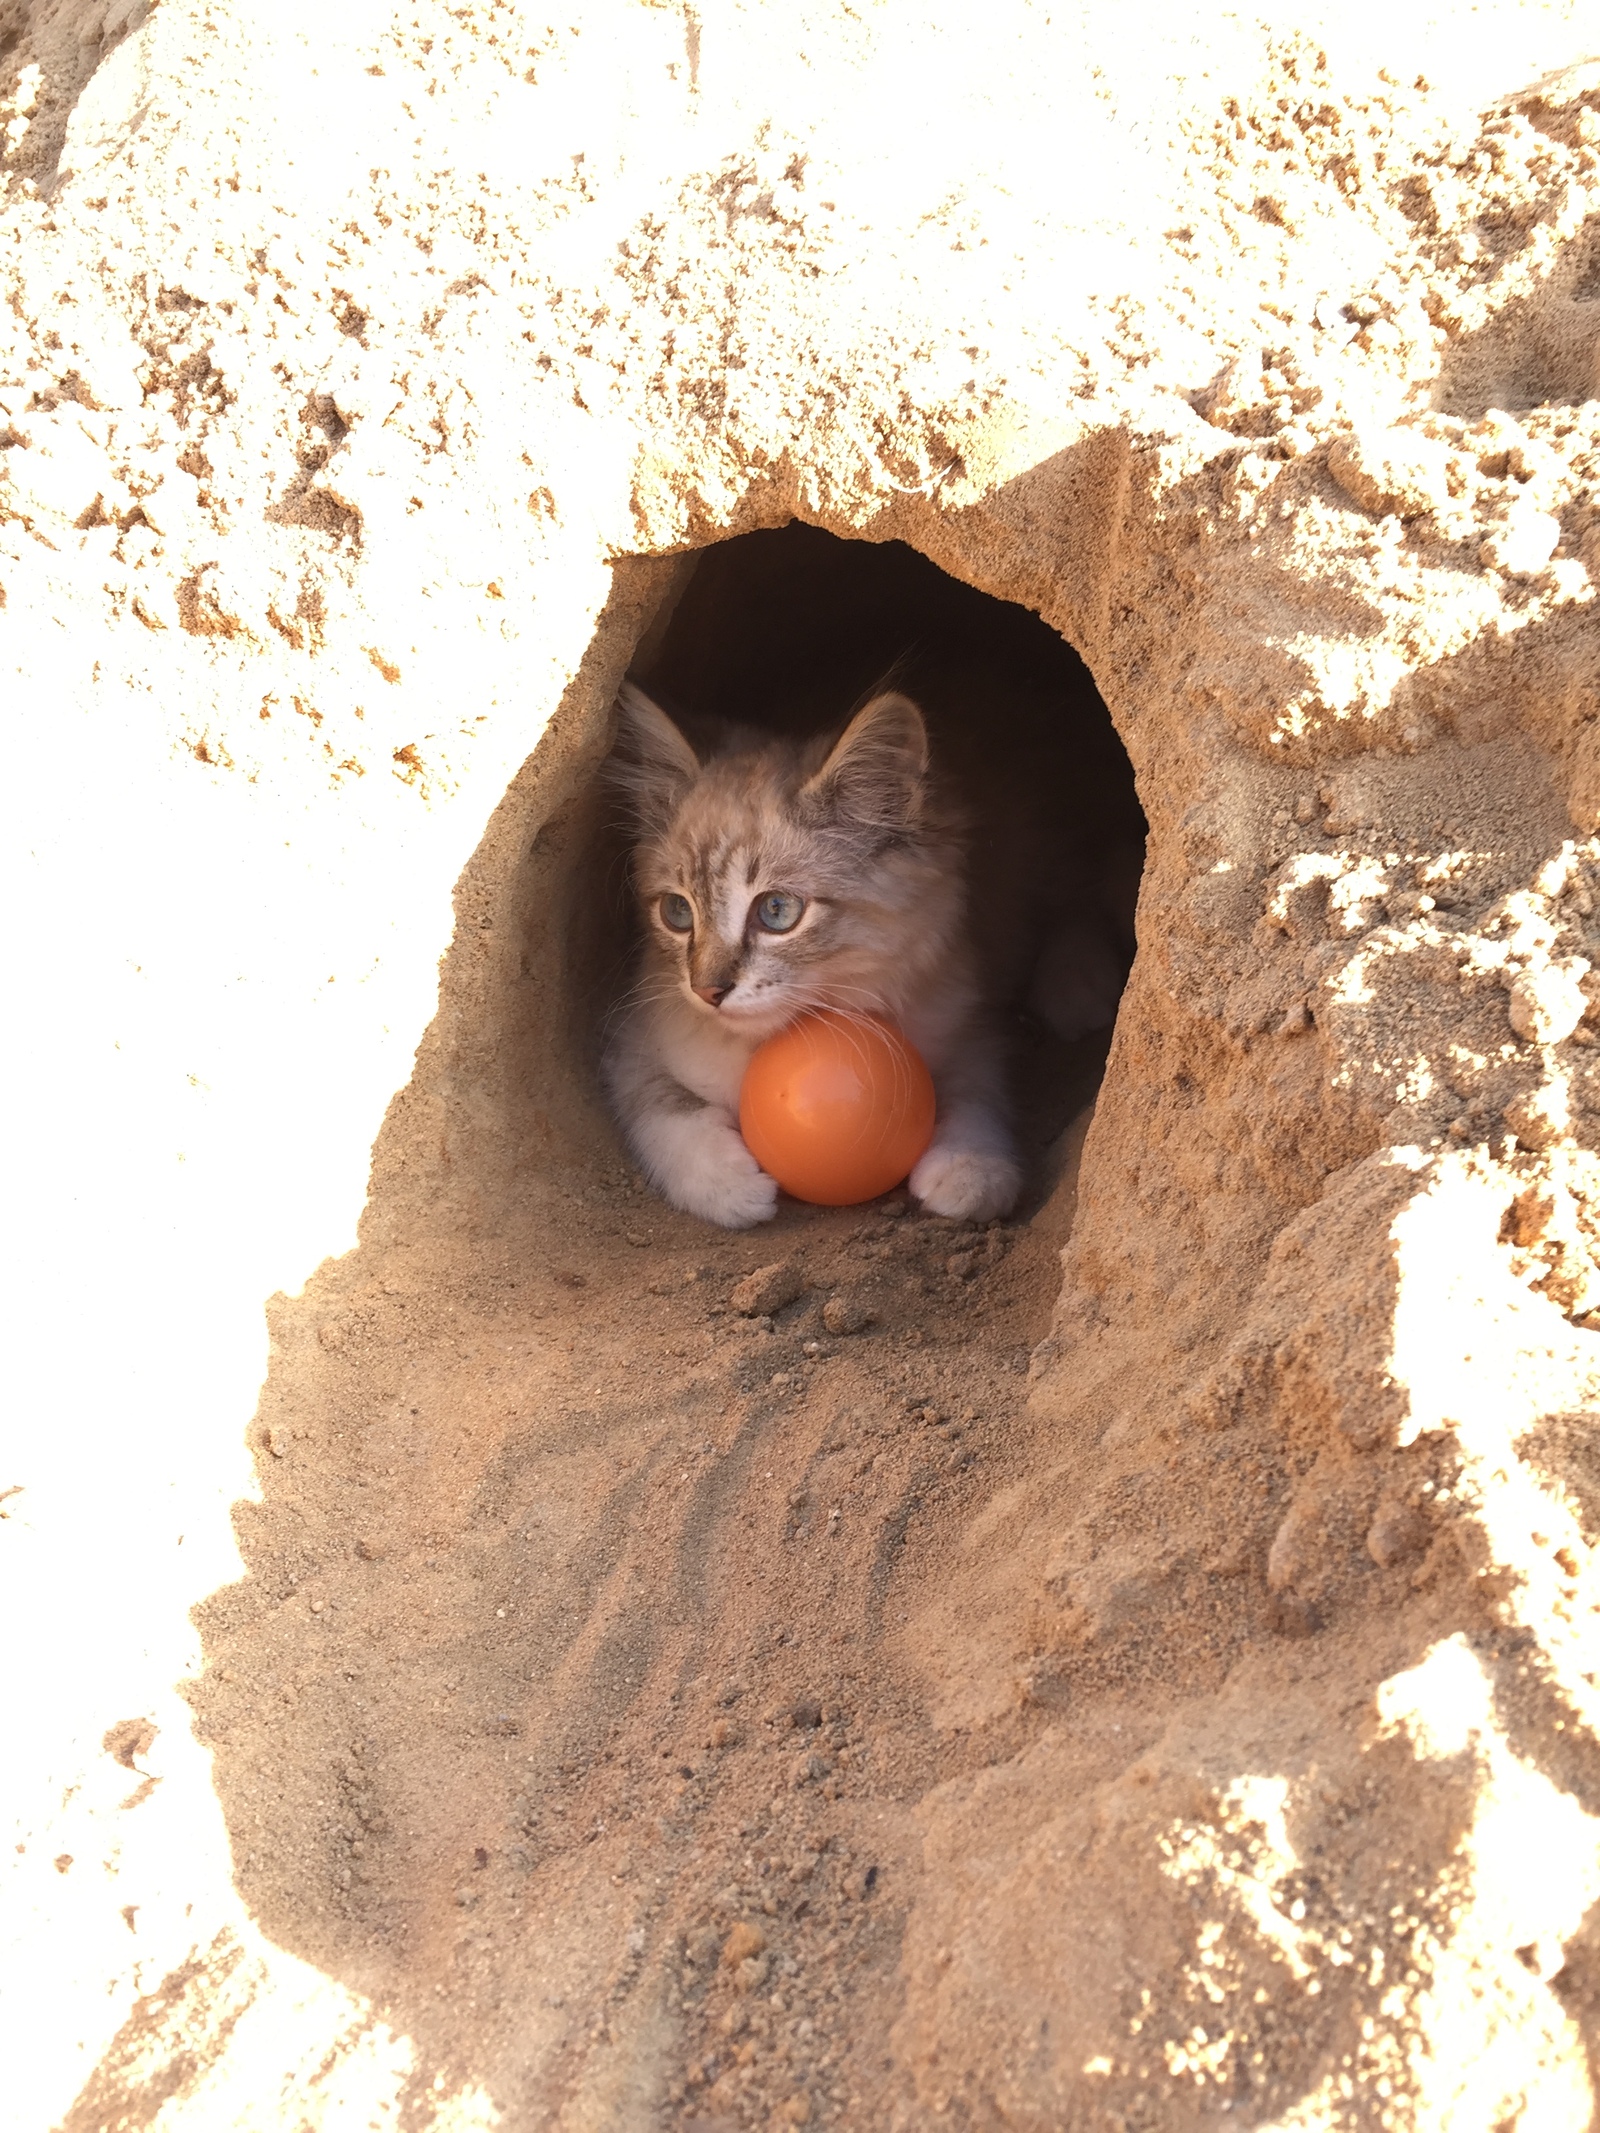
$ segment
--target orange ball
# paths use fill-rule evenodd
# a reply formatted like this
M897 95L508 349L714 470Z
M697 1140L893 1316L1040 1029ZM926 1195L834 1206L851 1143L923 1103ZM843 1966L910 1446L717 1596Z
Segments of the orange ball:
M795 1198L825 1206L853 1205L881 1195L904 1179L928 1146L935 1123L935 1092L926 1064L902 1034L886 1022L823 1010L810 1013L760 1046L749 1061L741 1089L739 1117L741 1136L764 1170Z

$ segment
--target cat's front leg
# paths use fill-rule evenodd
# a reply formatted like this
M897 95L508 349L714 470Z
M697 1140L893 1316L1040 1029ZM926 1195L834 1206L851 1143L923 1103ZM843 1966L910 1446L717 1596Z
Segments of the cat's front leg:
M682 1108L656 1108L636 1119L628 1135L646 1175L672 1205L726 1228L744 1228L774 1218L779 1186L762 1170L744 1142L731 1115L718 1106L707 1105L685 1093Z
M910 1175L910 1191L932 1213L960 1220L987 1221L1006 1214L1016 1202L1023 1176L1003 1126L980 1114L959 1113L936 1129L933 1141Z
M727 1228L744 1228L771 1219L777 1210L778 1185L758 1164L741 1137L732 1113L719 1104L709 1104L680 1086L669 1074L624 1047L609 1063L611 1091L628 1144L648 1180L673 1206Z
M997 1049L985 1036L973 1035L934 1076L938 1114L932 1142L911 1173L910 1190L929 1212L958 1220L989 1221L1010 1211L1022 1187L1022 1174L1006 1114L1003 1075Z

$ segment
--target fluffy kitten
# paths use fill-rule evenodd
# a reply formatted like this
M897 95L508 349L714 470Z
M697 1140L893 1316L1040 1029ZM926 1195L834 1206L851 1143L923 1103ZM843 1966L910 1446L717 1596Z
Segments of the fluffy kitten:
M735 1121L744 1069L756 1046L812 1007L881 1015L898 1024L925 1058L939 1105L934 1139L910 1176L911 1191L933 1213L982 1221L1008 1211L1022 1182L1005 1111L1000 1035L982 994L967 926L964 852L959 828L930 781L927 732L918 706L898 692L875 696L832 743L739 736L702 762L670 717L628 683L618 695L626 752L617 770L639 819L633 870L648 932L639 976L606 1058L606 1082L628 1142L644 1173L672 1204L732 1229L773 1216L779 1189L746 1148Z

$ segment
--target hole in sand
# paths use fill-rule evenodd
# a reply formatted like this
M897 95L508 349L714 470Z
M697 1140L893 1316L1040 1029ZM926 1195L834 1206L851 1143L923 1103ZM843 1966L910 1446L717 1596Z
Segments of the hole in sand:
M975 1232L891 1203L836 1211L788 1204L755 1232L715 1230L640 1189L598 1095L595 1060L629 946L623 839L603 772L613 695L626 662L694 721L753 713L777 731L835 724L895 660L954 776L996 796L1002 859L1032 850L1017 826L1035 814L1046 887L1140 821L1126 759L1082 663L1033 616L955 584L914 553L794 528L732 540L668 586L669 565L625 565L585 666L461 879L436 1018L379 1137L360 1246L272 1309L273 1359L252 1433L260 1495L236 1513L245 1575L199 1610L207 1667L190 1692L228 1823L241 1897L267 1934L376 2002L413 2051L415 2094L470 2078L517 2122L545 2121L577 2021L601 2021L635 1988L672 1995L667 2093L710 2091L749 1972L785 2020L825 2027L845 1975L862 2017L821 2091L871 2124L916 1865L903 1804L992 1754L985 1728L1042 1724L1004 1651L982 1661L941 1642L965 1535L982 1508L1036 1486L1037 1426L1026 1410L1028 1354L1049 1328L1084 1121L1107 1052L1105 1032L1066 1043L1024 1007L1012 1010L1030 1194L1012 1220ZM736 1981L716 1952L750 1918L764 1921ZM752 1303L740 1284L778 1260L790 1273Z
M1074 1122L1091 1099L1104 1063L1114 1009L1133 951L1133 916L1145 830L1128 759L1084 662L1033 613L954 581L905 544L852 542L795 522L705 551L635 653L630 676L672 715L705 761L743 728L739 742L836 734L852 711L886 686L913 697L927 718L933 774L965 817L972 930L982 979L1002 1022L1026 1179L1019 1211L1037 1211L1064 1175ZM633 827L616 805L598 820L583 866L586 904L598 920L590 981L578 1007L593 1060L635 974L640 921L628 877Z

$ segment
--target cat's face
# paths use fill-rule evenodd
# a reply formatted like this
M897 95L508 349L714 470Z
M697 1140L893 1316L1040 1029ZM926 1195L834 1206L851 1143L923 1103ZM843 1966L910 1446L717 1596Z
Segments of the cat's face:
M632 757L621 772L641 815L634 870L659 974L675 983L697 1012L760 1039L814 1006L869 1012L886 1009L933 911L959 890L944 852L925 824L927 737L917 706L898 694L879 697L860 712L833 747L773 742L699 761L665 713L629 685L620 698Z

